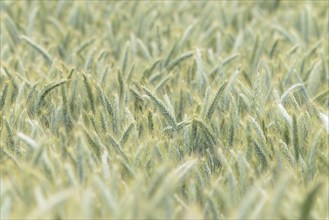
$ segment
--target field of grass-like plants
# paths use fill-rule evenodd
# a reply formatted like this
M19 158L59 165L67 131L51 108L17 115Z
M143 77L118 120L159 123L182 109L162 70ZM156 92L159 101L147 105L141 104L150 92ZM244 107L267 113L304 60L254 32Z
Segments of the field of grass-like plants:
M280 0L246 1L72 1L1 1L0 68L0 219L285 219L329 219L329 193L329 66L329 3L325 1L286 1Z

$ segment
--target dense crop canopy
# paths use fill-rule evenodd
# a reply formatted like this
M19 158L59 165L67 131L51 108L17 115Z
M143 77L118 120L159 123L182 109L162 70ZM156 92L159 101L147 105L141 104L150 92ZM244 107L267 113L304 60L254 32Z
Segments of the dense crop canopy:
M329 219L329 148L329 87L329 40L329 3L324 1L155 1L10 1L0 1L1 8L0 134L0 207L1 219L157 219L266 219Z

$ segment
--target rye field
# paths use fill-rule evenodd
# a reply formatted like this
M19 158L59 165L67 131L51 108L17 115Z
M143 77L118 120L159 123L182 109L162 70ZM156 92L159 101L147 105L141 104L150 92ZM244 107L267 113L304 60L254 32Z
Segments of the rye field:
M281 0L247 1L66 1L17 1L1 0L0 54L1 58L0 83L0 219L251 219L329 219L329 1L285 1Z

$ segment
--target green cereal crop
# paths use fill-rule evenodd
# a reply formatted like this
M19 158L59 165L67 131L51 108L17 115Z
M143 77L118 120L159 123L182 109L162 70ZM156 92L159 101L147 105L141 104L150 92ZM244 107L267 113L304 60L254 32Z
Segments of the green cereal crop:
M92 1L84 0L28 1L0 0L0 53L1 58L0 77L0 219L329 219L329 2L320 0L208 1Z

